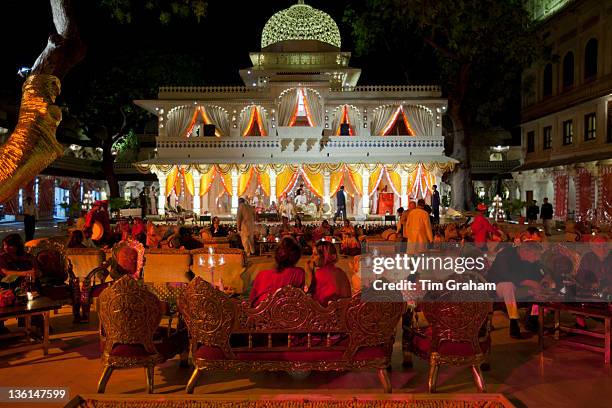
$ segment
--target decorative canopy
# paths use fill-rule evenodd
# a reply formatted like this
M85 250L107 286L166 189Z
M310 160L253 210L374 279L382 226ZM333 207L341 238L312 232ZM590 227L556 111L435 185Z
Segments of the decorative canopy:
M327 13L300 2L292 6L275 14L269 19L265 25L262 33L261 46L262 49L271 45L282 41L299 40L314 40L329 44L340 49L341 44L341 40L339 28L333 19Z

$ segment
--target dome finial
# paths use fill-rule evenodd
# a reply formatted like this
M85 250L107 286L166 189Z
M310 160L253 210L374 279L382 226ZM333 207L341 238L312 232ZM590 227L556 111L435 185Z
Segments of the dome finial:
M304 0L298 0L298 4L304 4Z

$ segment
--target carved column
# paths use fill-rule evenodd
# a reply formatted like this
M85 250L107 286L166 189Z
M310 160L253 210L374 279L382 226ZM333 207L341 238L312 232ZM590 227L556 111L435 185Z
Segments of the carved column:
M196 215L201 215L201 204L202 198L200 195L200 190L201 178L202 176L200 172L194 169L192 172L194 184L193 210Z
M232 187L231 202L231 214L235 215L237 214L238 204L238 187L239 175L237 170L234 168L231 172Z
M158 198L157 203L158 208L157 211L160 216L166 215L165 214L166 192L166 175L160 172L155 172L158 180L159 186Z
M369 184L370 170L365 167L362 171L362 209L365 216L369 215L370 210L369 197Z
M405 210L408 206L408 185L409 173L402 169L399 171L401 182L401 191L400 204Z
M269 167L268 172L270 179L270 203L278 201L277 200L276 181L277 175L275 170L270 168Z

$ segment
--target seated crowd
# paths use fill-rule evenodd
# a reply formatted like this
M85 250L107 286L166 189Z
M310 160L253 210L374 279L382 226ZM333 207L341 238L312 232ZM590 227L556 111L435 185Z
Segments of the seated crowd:
M325 220L317 225L305 225L298 216L291 225L288 217L282 217L281 223L257 224L249 233L255 242L278 242L274 257L276 268L260 271L252 283L249 299L254 307L279 288L288 285L304 289L323 305L338 298L348 297L359 288L351 288L351 281L358 282L337 266L338 254L359 255L368 237L381 236L397 243L398 251L412 251L417 244L418 251L454 251L458 253L487 253L487 267L481 278L497 284L497 295L504 302L510 321L510 336L521 338L517 298L523 298L525 293L534 296L549 288L561 288L569 278L574 281L578 291L607 291L612 280L612 258L605 234L579 234L582 241L589 240L588 249L579 253L574 248L560 244L544 247L540 244L548 238L533 225L512 236L485 217L486 208L478 207L478 214L468 222L440 224L434 223L423 200L410 203L407 210L399 209L397 226L390 230L382 225L354 226L346 219L340 227ZM119 222L113 231L104 234L104 238L94 241L88 226L72 231L67 248L82 248L109 245L132 237L148 249L167 248L191 250L205 247L206 243L216 239L227 239L233 247L242 247L244 228L240 233L235 225L222 225L218 217L213 217L210 227L205 228L182 226L157 226L139 219ZM0 277L10 274L38 277L35 263L23 250L23 244L14 236L8 236L4 241L0 259ZM528 310L527 328L534 329L537 321L537 304ZM303 268L297 266L302 255L313 254ZM513 245L499 245L503 241Z

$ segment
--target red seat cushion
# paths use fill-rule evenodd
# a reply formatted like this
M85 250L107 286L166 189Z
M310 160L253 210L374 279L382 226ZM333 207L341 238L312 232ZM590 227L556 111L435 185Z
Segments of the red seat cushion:
M464 342L455 342L447 341L440 344L438 352L443 355L457 356L464 357L471 356L475 354L470 343ZM432 337L432 332L430 327L429 327L421 333L414 336L412 340L412 344L413 350L421 354L428 354L431 348ZM490 347L491 343L490 337L487 337L486 339L480 342L481 353L486 353Z
M264 347L250 351L243 351L235 353L236 360L251 361L292 361L303 362L326 361L342 361L345 350L306 350L284 351L266 351ZM361 361L379 359L386 357L383 347L377 346L372 347L361 347L355 354L352 359ZM210 360L226 360L223 351L217 347L205 346L200 346L195 353L195 358Z

